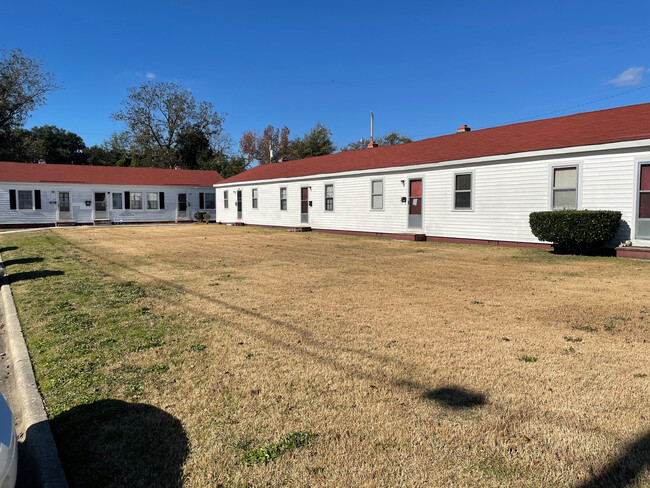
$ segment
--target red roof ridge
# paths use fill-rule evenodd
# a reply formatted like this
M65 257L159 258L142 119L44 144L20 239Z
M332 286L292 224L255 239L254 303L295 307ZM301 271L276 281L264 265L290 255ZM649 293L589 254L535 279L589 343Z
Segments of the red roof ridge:
M223 180L220 174L214 170L196 170L141 167L100 166L88 165L27 163L0 161L0 181L9 182L17 182L70 184L138 185L143 186L204 186L208 187Z
M269 164L259 165L247 171L223 180L222 184L317 175L424 164L534 151L629 141L650 138L650 132L645 132L646 128L650 129L650 103L639 104L515 123L458 133L451 133L400 145L382 146Z

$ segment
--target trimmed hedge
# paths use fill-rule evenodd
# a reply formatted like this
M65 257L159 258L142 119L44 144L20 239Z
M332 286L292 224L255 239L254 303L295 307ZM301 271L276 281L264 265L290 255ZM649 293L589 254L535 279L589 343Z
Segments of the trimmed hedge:
M622 215L620 211L561 210L557 211L534 212L530 214L529 221L532 233L542 241L552 242L556 251L565 253L586 254L592 254L614 239L619 229Z

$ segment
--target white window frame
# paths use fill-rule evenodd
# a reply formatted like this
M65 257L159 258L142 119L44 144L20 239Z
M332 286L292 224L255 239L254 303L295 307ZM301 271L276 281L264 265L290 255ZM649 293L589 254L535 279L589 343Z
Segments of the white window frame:
M258 188L252 188L251 191L251 201L252 209L258 209L259 199L259 193Z
M143 192L135 192L131 191L129 196L130 198L130 210L143 211L145 206L145 205L143 201ZM134 204L134 195L137 195L136 194L140 195L140 208L135 208L133 204Z
M582 173L581 168L581 164L577 162L568 162L566 163L549 165L549 210L553 211L556 210L563 210L563 208L555 208L554 202L555 184L555 169L563 169L576 168L576 203L575 210L581 209L581 177ZM571 188L556 188L566 190Z
M633 238L639 241L645 245L646 243L650 243L650 238L646 237L639 237L640 203L640 197L641 191L640 187L641 183L641 167L644 165L650 165L650 155L645 157L635 157L635 173L634 202L634 233Z
M385 178L371 178L370 183L370 210L373 212L383 212L385 207ZM373 197L380 194L373 194L373 182L382 182L381 204L381 208L373 208Z
M24 190L16 189L16 210L21 211L31 211L35 210L35 199L34 190ZM30 193L31 195L31 207L27 208L21 208L20 205L20 194L21 192L26 193Z
M228 190L224 190L223 195L223 201L224 209L228 209L229 207L229 201Z
M216 210L216 196L215 192L204 192L203 198L204 204L204 210ZM211 196L215 199L214 202L214 206L212 207L208 207L207 199L209 195L213 195Z
M334 183L325 183L324 186L324 211L327 212L334 212L334 208L335 192ZM332 202L332 208L330 209L327 208L327 199L328 201L327 193L327 189L328 185L332 187L332 194L331 198Z
M474 212L475 185L475 170L460 170L452 172L452 197L451 208L453 212ZM464 207L456 208L456 192L467 192L469 191L470 195L470 207ZM470 175L471 179L470 190L456 190L456 177L460 175Z
M287 211L288 209L288 189L285 185L284 187L280 187L280 211ZM284 198L282 198L283 191L284 189ZM283 206L283 199L284 201L284 208L282 208Z
M145 206L147 211L155 211L160 210L159 197L159 193L157 192L146 192L145 199L146 197L146 204ZM149 208L149 202L155 202L155 208ZM149 200L149 195L154 195L156 199L150 200Z
M112 191L110 200L111 202L111 209L114 210L124 210L124 194L121 192L113 192ZM121 208L116 208L114 205L114 195L120 195Z

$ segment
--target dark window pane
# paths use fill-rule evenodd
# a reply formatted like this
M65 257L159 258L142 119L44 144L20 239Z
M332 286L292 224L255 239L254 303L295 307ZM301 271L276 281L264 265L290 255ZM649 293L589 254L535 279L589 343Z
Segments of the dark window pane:
M640 193L639 214L639 218L650 218L650 193Z
M456 175L456 190L471 190L471 174L458 174L460 175Z
M640 189L643 190L650 191L650 164L645 165L645 164L641 166L641 176Z
M455 192L455 208L458 209L471 208L471 192L464 191L462 192Z

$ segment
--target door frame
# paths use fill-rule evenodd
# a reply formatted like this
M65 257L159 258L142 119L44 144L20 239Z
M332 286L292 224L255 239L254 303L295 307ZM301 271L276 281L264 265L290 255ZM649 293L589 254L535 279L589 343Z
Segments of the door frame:
M93 190L92 206L93 216L93 220L108 220L109 218L108 193L108 191L99 191ZM106 216L102 217L97 215L96 204L97 201L95 196L99 193L104 193L105 215Z
M413 176L406 179L407 186L406 191L407 189L406 222L406 227L408 230L413 229L421 229L424 233L425 222L424 217L425 213L424 204L425 182L425 176ZM420 179L422 188L420 199L421 199L421 223L420 227L412 227L409 225L410 207L410 201L411 181L416 181Z
M188 200L188 193L186 192L179 192L180 193L177 193L176 203L177 201L176 210L176 218L177 220L181 219L185 219L189 218L189 212L188 214L189 209ZM183 216L180 215L180 198L181 194L185 196L185 215Z
M71 201L71 191L57 191L56 203L57 207L57 221L69 221L73 220L73 217ZM68 200L69 208L67 217L62 217L60 209L60 194L64 193L68 193Z
M310 187L308 186L301 186L300 189L300 221L301 225L304 224L309 224L309 193ZM302 198L303 194L303 190L306 190L306 194L307 196L306 200L303 200L306 202L306 206L307 212L305 213L302 212L303 199ZM303 215L306 215L306 219L304 222L303 219Z

